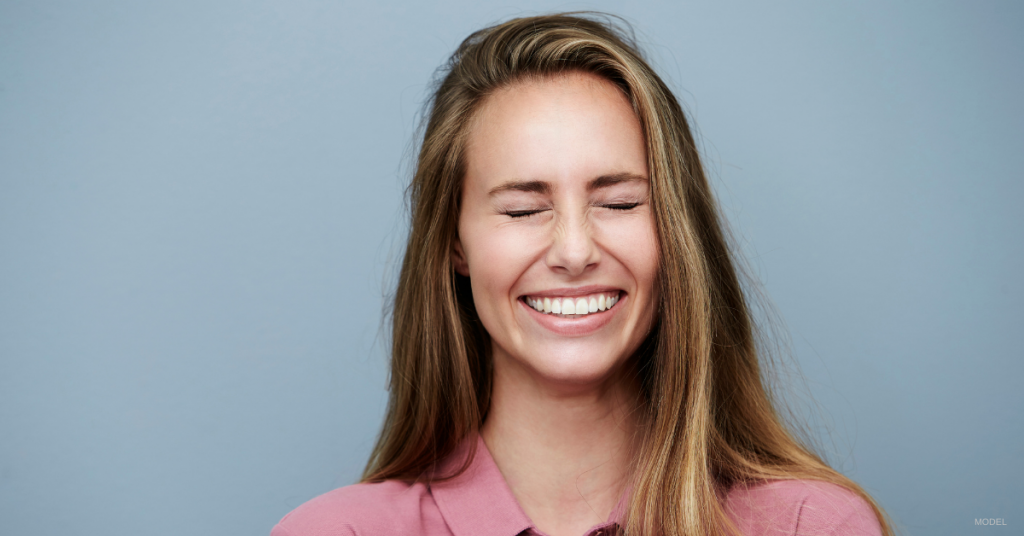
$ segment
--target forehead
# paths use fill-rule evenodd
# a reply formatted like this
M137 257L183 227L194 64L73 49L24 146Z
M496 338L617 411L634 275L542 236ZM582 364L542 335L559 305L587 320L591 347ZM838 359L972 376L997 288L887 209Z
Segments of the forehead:
M592 74L575 72L523 80L495 92L486 98L469 124L466 151L466 176L469 181L495 182L505 180L552 180L571 178L591 178L602 175L625 172L646 175L646 151L641 127L630 103L620 88L610 81Z
M592 73L581 71L568 71L568 72L540 75L526 76L493 91L483 99L474 117L473 126L484 117L488 116L493 119L498 110L504 109L510 105L517 107L525 105L538 105L541 97L550 98L560 96L578 99L583 93L598 93L609 99L620 100L629 107L629 101L622 89L610 80Z

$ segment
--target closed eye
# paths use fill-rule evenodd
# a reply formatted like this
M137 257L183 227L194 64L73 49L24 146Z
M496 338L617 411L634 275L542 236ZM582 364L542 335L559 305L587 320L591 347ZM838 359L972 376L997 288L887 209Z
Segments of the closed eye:
M521 219L526 218L532 215L537 214L544 211L543 209L537 209L533 210L508 210L501 213L515 219Z
M638 202L631 203L618 203L604 204L598 205L603 208L607 208L617 210L630 210L642 204Z

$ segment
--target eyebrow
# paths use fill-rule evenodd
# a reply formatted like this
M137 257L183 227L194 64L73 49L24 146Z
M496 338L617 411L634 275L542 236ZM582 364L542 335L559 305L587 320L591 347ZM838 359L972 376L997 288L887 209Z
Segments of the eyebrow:
M525 181L513 180L504 183L490 190L489 195L492 196L502 192L511 191L546 194L550 193L551 187L549 183L544 181ZM648 178L644 176L626 172L600 176L590 181L587 186L587 191L590 192L603 188L626 182L647 182Z
M587 187L588 192L592 192L599 189L627 182L648 182L648 178L644 176L626 172L600 176L590 182Z

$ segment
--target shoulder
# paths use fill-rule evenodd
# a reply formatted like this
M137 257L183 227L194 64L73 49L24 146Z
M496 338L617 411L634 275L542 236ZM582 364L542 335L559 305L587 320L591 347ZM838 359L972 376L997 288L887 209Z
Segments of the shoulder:
M288 514L272 529L271 536L371 536L381 534L435 534L445 526L426 484L389 480L377 483L363 483L340 488L311 499Z
M737 485L730 489L725 502L727 512L744 535L853 536L875 536L881 534L881 529L873 510L867 502L854 492L835 484L809 480L778 480L755 484Z

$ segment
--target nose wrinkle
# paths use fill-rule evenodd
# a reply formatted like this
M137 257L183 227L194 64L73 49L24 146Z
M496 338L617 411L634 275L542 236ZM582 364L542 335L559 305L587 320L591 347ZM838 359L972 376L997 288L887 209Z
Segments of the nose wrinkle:
M590 266L597 263L600 257L598 249L591 235L591 229L584 218L572 218L577 220L567 224L564 220L556 226L555 235L548 257L548 263L553 268L560 268L564 270L570 275L580 275Z

